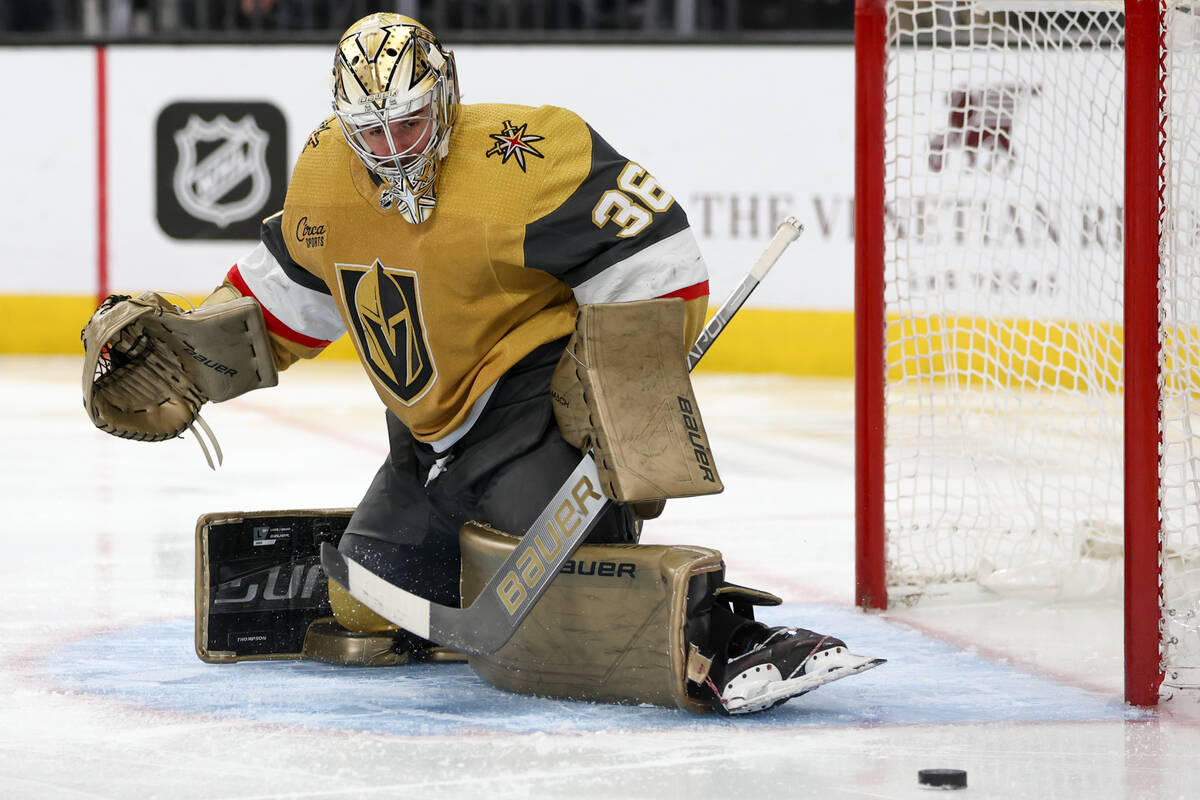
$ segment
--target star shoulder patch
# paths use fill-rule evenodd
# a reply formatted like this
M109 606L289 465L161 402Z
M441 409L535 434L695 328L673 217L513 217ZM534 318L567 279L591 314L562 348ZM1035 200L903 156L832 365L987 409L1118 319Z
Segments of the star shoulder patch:
M310 133L305 145L306 150L308 147L315 148L320 144L322 134L330 130L329 121L325 120L315 129Z
M544 137L527 132L527 123L516 125L511 121L505 120L500 133L495 133L488 135L495 141L491 148L485 153L486 157L501 156L501 164L506 163L512 158L524 173L527 169L526 160L527 155L544 159L544 155L535 148L532 143L542 141Z

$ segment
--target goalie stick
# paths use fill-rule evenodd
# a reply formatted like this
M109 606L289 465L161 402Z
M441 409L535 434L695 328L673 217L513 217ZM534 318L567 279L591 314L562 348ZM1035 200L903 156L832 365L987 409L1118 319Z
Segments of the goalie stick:
M457 608L434 603L388 582L327 543L322 544L321 562L326 575L364 605L405 630L441 645L475 655L492 654L505 645L557 573L585 539L610 501L599 489L601 484L592 454L587 453L470 606ZM687 369L692 370L786 248L799 236L804 227L793 217L788 217L738 286L730 294L705 327L687 355Z

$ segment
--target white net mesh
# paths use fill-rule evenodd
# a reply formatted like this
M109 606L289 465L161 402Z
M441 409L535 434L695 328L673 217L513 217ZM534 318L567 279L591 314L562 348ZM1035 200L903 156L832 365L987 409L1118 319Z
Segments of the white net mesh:
M885 461L886 557L890 597L914 602L935 587L964 582L1043 599L1120 596L1123 515L1121 362L1123 269L1124 35L1120 3L908 2L889 3L886 138L885 304L888 317ZM1190 7L1174 4L1170 13L1166 201L1162 293L1165 328L1163 497L1166 655L1178 681L1188 682L1187 665L1200 666L1200 543L1200 476L1195 445L1200 368L1200 129L1200 48Z

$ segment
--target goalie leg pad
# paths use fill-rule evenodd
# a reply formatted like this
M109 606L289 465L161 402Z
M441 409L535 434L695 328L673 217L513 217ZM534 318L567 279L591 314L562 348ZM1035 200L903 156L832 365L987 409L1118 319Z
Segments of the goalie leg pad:
M330 605L336 622L347 631L364 634L384 634L398 630L396 626L354 598L343 587L330 580L328 587Z
M508 643L491 656L470 658L471 669L489 684L514 692L558 698L677 707L701 714L711 709L700 688L710 663L692 643L707 640L707 614L697 614L699 606L712 603L713 590L723 582L723 562L720 552L700 547L584 544L567 563ZM461 529L463 605L472 601L520 539L472 521ZM524 563L522 570L537 570L537 564Z
M354 509L323 510L210 513L199 517L196 530L195 645L198 656L208 663L227 663L248 660L296 659L302 657L306 633L313 622L332 614L326 578L320 566L319 553L322 542L338 543Z
M326 510L217 513L203 515L197 523L196 584L196 653L208 663L229 663L241 661L306 659L347 666L389 666L415 662L462 662L466 657L403 631L355 600L337 584L328 581L321 568L319 555L322 542L337 546L355 509Z
M579 310L574 333L550 383L556 418L563 438L580 449L592 448L605 493L615 502L626 503L718 493L723 489L689 378L686 361L684 301L677 298L623 303L584 305Z
M320 618L310 624L305 636L300 658L344 666L368 667L397 666L415 662L460 663L467 661L465 654L437 645L393 626L386 630L370 631L347 630L336 618ZM330 582L331 589L337 585Z
M368 632L347 630L335 618L327 617L316 620L309 626L305 635L300 658L345 666L393 666L408 663L412 656L398 631Z

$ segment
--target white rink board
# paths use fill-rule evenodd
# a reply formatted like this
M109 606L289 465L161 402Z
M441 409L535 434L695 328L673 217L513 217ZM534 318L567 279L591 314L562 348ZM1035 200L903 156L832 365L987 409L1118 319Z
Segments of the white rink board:
M171 238L160 229L155 217L155 126L158 113L168 104L181 101L229 100L271 102L283 111L288 123L288 165L301 150L306 136L321 120L328 95L328 68L310 47L114 47L109 50L110 181L110 286L114 289L164 289L204 294L220 283L229 267L252 248L253 241L185 241Z
M5 155L0 171L0 264L0 294L39 293L94 294L96 282L96 165L94 69L95 57L93 48L35 47L0 50L0 96L9 99L0 130L0 152ZM35 105L47 101L38 88L50 85L69 88L62 95L71 99L58 105L65 117L57 123L44 120L34 125L24 119Z
M795 213L809 228L796 250L804 267L772 274L772 291L753 298L751 304L779 308L849 309L852 305L853 55L849 47L760 47L484 46L456 46L465 102L553 103L574 109L625 155L647 167L686 206L712 273L712 294L722 297L739 279L783 216ZM327 114L330 49L318 46L216 47L122 46L108 49L110 286L115 289L155 288L203 294L252 246L250 241L191 241L169 238L155 220L154 131L158 113L169 103L202 100L266 101L280 107L288 123L288 161L294 160L310 130ZM90 48L0 49L0 74L10 97L25 96L17 77L37 73L42 85L67 85L79 88L78 126L40 126L5 131L7 152L21 154L5 166L6 182L42 189L6 199L4 209L21 224L6 229L0 248L6 263L39 261L40 269L3 272L0 293L86 294L94 290L95 240L94 51ZM63 153L70 175L45 184L49 165Z

